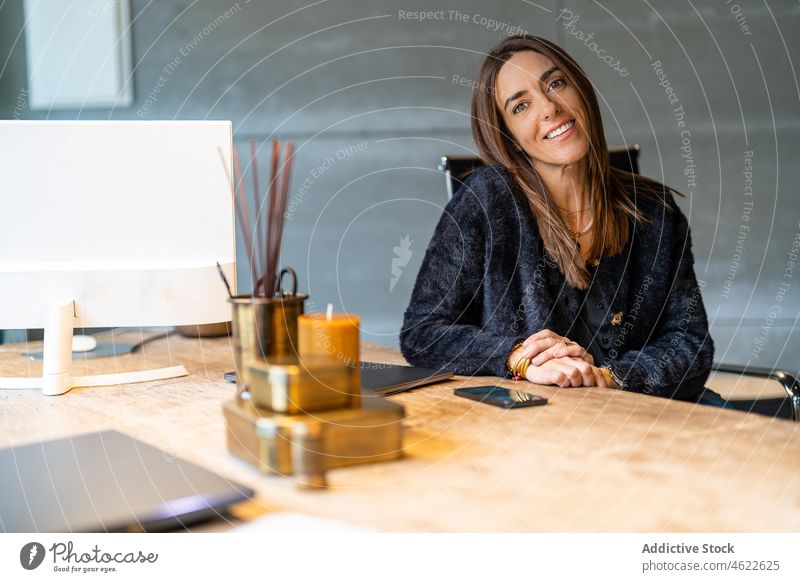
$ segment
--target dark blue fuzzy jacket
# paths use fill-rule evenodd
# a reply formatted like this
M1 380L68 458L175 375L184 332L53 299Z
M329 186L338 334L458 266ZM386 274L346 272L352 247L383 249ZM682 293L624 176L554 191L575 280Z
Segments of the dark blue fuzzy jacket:
M574 337L574 328L588 293L569 286L557 266L546 255L535 219L525 198L506 171L498 167L485 167L473 173L447 206L433 236L417 278L400 337L403 356L414 365L447 368L464 375L507 376L506 360L515 343L544 328L567 337ZM592 301L607 308L597 336L602 338L603 361L595 364L610 367L628 390L682 399L696 399L708 377L713 357L713 347L700 291L694 272L688 221L670 196L665 205L640 195L635 202L650 222L645 224L633 223L632 235L623 251L612 257L604 257L590 272L592 276Z

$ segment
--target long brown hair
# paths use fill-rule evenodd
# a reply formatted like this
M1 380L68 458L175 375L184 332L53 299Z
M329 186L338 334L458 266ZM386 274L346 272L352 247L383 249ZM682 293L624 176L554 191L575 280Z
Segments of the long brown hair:
M560 47L544 39L528 35L507 37L487 55L480 69L473 92L471 108L473 138L483 161L488 165L501 165L509 171L518 187L526 196L536 219L547 253L555 262L571 286L585 290L589 284L589 273L581 257L578 244L557 209L542 180L525 152L518 149L495 102L496 80L501 67L517 52L534 51L547 57L559 68L570 84L576 88L587 114L587 133L590 146L587 156L590 194L594 211L594 237L589 253L589 261L598 260L602 255L613 256L624 248L630 236L631 219L640 222L647 220L636 206L636 194L642 194L664 201L669 189L655 181L611 167L597 98L590 81L578 63Z

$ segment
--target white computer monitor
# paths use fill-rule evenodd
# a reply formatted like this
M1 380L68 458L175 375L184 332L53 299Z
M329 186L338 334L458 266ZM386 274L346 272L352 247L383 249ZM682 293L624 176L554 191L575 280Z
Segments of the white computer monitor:
M44 376L40 379L1 378L0 387L15 388L41 386L45 394L62 394L74 386L120 383L154 378L152 374L73 378L70 371L73 328L188 325L231 321L226 290L217 271L217 261L235 289L235 246L232 189L232 124L227 121L0 121L0 193L3 211L0 223L0 329L44 328Z

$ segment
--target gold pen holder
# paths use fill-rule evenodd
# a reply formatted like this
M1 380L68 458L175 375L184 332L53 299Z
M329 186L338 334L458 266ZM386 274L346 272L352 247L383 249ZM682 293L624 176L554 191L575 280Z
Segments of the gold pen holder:
M295 476L297 486L313 488L326 486L326 471L336 468L396 459L402 457L402 421L405 415L403 406L378 397L371 396L362 398L358 406L320 412L313 415L298 414L294 415L271 412L258 407L249 399L235 399L223 405L227 428L226 434L228 450L235 456L254 466L263 473Z
M268 297L236 296L229 299L233 307L233 316L232 321L234 344L234 357L236 365L238 391L239 395L248 390L251 383L249 368L253 365L264 361L268 358L296 357L297 343L297 317L304 312L304 303L308 295L295 293Z
M309 356L299 359L288 357L269 358L266 362L255 361L248 366L247 375L249 379L248 391L252 402L258 406L274 412L293 414L347 407L358 405L360 396L352 394L354 385L358 390L359 378L354 367L344 362L332 360L326 357L313 357Z

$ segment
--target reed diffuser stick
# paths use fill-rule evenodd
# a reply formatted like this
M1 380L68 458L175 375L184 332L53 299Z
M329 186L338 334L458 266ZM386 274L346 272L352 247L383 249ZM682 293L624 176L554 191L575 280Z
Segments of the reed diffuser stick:
M221 150L217 150L219 154L231 192L234 208L236 215L236 220L239 225L239 229L237 229L237 233L241 230L242 238L246 241L246 236L243 230L245 227L245 222L241 210L242 210L237 198L238 194L238 190L236 186L233 182L230 174L228 165Z
M269 231L267 236L266 261L264 265L265 291L269 294L274 293L275 287L275 271L277 271L277 266L273 258L272 250L274 246L275 226L275 216L277 205L277 197L279 177L279 170L281 151L281 144L279 140L275 140L272 145L271 172L270 176L269 197L268 223Z
M259 267L266 260L264 248L264 235L262 234L264 221L262 217L262 212L259 195L261 193L258 173L257 145L255 139L250 139L250 166L252 175L255 218L254 228L257 240L257 250L254 259Z
M240 212L242 225L243 234L246 240L245 246L248 257L254 295L258 284L257 270L254 253L254 242L251 228L250 215L248 207L246 193L244 189L243 184L238 146L234 146L234 165L237 177L238 191L237 204L240 208Z
M294 144L289 142L286 149L286 155L284 163L281 169L281 177L280 192L277 204L277 212L275 217L275 221L271 223L271 228L275 228L274 246L271 250L271 269L273 284L277 273L277 268L280 257L280 252L283 235L283 231L285 218L285 212L291 175L294 153Z

